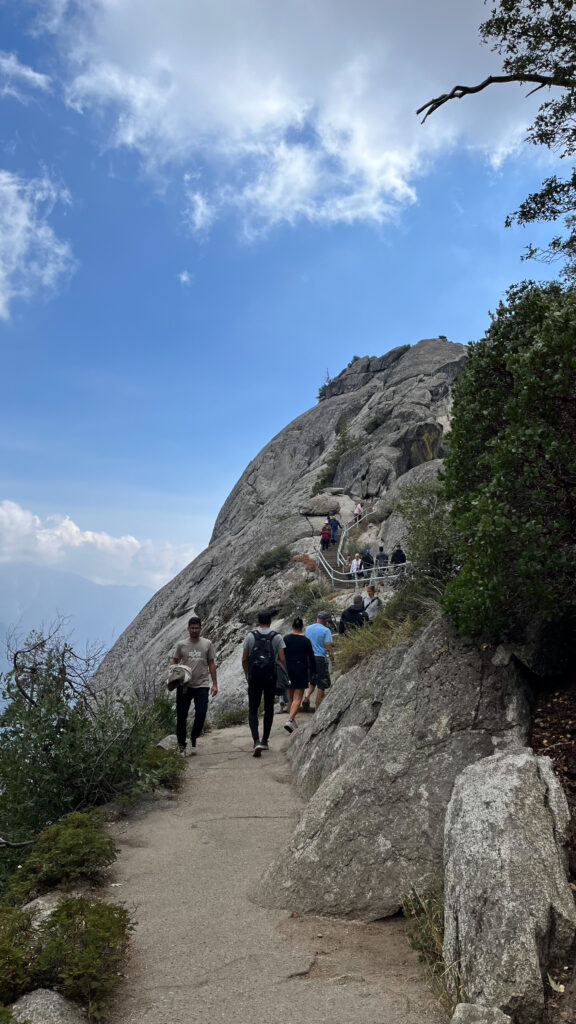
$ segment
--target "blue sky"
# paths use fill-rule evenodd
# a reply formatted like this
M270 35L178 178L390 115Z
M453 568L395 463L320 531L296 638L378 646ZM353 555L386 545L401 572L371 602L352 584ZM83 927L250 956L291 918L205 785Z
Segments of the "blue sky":
M98 582L160 586L206 545L219 507L248 462L273 435L312 404L327 372L336 375L354 355L375 354L440 333L462 343L481 336L506 286L526 276L552 276L553 271L519 262L524 244L546 239L548 230L505 230L504 217L550 171L546 154L523 146L523 134L537 103L517 87L496 89L445 107L421 127L415 107L458 82L473 83L498 70L498 59L478 41L477 27L487 13L482 0L409 0L401 6L368 0L299 0L271 5L268 0L55 0L0 0L0 339L3 379L0 413L0 562L26 562L68 570Z

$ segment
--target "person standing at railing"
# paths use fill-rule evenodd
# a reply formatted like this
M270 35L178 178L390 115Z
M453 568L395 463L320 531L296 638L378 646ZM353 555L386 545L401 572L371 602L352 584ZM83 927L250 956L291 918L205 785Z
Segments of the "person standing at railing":
M356 553L350 565L350 573L353 579L357 581L360 579L362 571L362 561L360 557L359 553Z
M371 553L369 548L365 550L365 551L362 557L362 566L363 576L369 579L373 572L374 568L374 559Z
M378 552L375 557L375 564L377 568L377 573L378 577L382 578L386 575L386 571L385 571L389 561L387 553L385 553L383 548L381 545Z
M406 556L400 544L396 544L394 549L390 557L390 565L400 565L406 563Z

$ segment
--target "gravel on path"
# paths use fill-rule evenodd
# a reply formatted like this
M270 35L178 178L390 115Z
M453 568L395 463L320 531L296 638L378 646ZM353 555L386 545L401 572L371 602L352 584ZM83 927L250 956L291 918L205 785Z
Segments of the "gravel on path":
M280 729L284 718L277 718L269 752L254 760L249 730L245 726L213 731L199 740L197 756L188 759L183 786L175 796L162 797L112 827L120 851L112 879L113 897L132 909L136 922L126 979L120 984L111 1024L256 1024L441 1024L444 1018L426 987L416 954L409 948L402 919L371 923L323 918L304 918L287 912L264 910L253 901L258 881L266 867L283 850L303 807L291 784L284 750L291 738Z

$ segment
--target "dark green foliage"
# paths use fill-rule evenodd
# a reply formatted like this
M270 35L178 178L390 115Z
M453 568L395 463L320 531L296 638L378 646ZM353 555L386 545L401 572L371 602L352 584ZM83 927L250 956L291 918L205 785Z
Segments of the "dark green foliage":
M14 1024L15 1020L10 1010L0 1004L0 1024Z
M20 995L31 988L33 984L33 968L32 964L35 945L35 940L29 914L17 908L6 906L0 906L0 1002L11 1003Z
M358 444L358 440L350 435L346 419L344 418L341 423L337 432L338 439L332 449L323 469L317 478L312 491L313 495L320 493L326 487L330 486L333 482L337 472L340 461L344 454Z
M116 854L114 842L103 830L101 815L97 812L71 813L43 831L38 837L28 857L12 877L7 894L9 902L22 903L56 887L66 887L78 881L97 881L103 869L115 860Z
M168 751L152 744L143 753L139 763L144 775L145 789L163 787L169 789L175 789L178 785L185 767L185 762L179 754L173 751ZM174 729L174 710L172 707L172 720L169 728Z
M41 985L56 989L67 998L80 1001L87 1009L89 1021L97 1021L103 1019L110 994L118 983L126 954L131 927L128 911L123 907L79 897L63 899L55 910L39 929L39 950L34 968Z
M507 304L501 304L484 339L471 346L468 367L455 388L450 450L445 465L445 496L452 504L458 539L457 563L462 571L448 586L442 603L463 633L521 636L532 619L559 623L567 633L573 628L576 608L576 293L555 283L539 287L526 283L509 290Z
M243 574L241 580L241 586L244 591L248 590L253 586L256 581L262 577L269 577L286 566L290 561L291 557L291 553L288 547L284 545L280 545L262 554L255 564L246 569Z
M440 590L442 591L447 581L455 575L454 554L457 548L457 535L452 520L450 507L437 480L432 480L423 483L404 486L395 508L405 521L407 531L404 546L408 560L412 563L410 570L412 576L424 576Z
M173 729L173 709L165 698L157 698L152 704L91 691L89 679L92 666L75 654L65 639L56 633L47 637L34 632L16 655L16 669L6 677L3 690L6 706L0 714L0 775L3 785L0 794L0 834L13 842L31 839L47 825L71 811L103 803L130 790L146 788L146 772L141 760L147 747L165 733L167 721ZM7 863L11 867L15 858L13 851L2 851L1 858L4 877ZM151 775L149 789L155 783Z

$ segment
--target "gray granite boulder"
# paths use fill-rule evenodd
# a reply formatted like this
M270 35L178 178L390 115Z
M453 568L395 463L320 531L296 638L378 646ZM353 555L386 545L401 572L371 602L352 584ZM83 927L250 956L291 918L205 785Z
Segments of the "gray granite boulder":
M452 1018L452 1024L512 1024L512 1018L505 1014L496 1007L483 1006L478 1004L461 1003L457 1005Z
M458 965L462 986L469 999L498 1007L520 1024L538 1024L542 1018L544 1003L543 979L547 971L572 963L576 932L576 910L567 878L567 843L569 815L564 793L553 772L550 758L535 757L530 749L515 753L499 753L465 769L456 781L446 817L445 834L445 919L444 962Z
M57 993L47 989L38 989L25 995L16 1001L12 1008L12 1014L15 1020L24 1024L85 1024L86 1018L78 1006L70 1002Z
M401 475L427 465L443 452L443 441L449 422L452 382L465 366L466 348L438 337L379 356L357 360L331 383L328 397L286 426L250 463L224 503L217 518L209 547L150 600L108 653L95 676L95 685L135 691L143 697L163 689L166 669L177 642L186 638L186 620L194 610L203 619L203 631L215 644L221 684L212 708L216 715L239 702L243 677L239 673L239 653L244 635L256 622L246 623L246 611L269 605L279 609L289 588L308 579L309 564L298 560L267 576L264 572L245 587L242 574L270 549L284 544L295 559L317 551L321 526L328 511L335 510L341 523L348 521L359 496L371 503L380 499ZM351 448L341 456L331 485L320 495L312 497L318 478L337 447L346 421ZM290 628L288 621L280 623L280 629Z
M332 768L337 758L331 751L339 715L346 725L357 725L369 730L359 746L321 782L310 800L286 850L264 875L256 898L266 906L286 908L292 911L376 919L396 913L411 886L442 875L444 820L454 781L464 767L501 749L519 748L527 740L530 712L525 687L513 661L501 668L491 664L492 653L458 637L449 623L439 616L409 646L377 655L335 684L317 714L310 734L299 736L292 758L304 789L308 773L315 777ZM366 705L380 706L371 728ZM363 670L370 681L366 689L359 681ZM318 745L325 751L320 758L314 752ZM358 721L352 720L358 705Z

